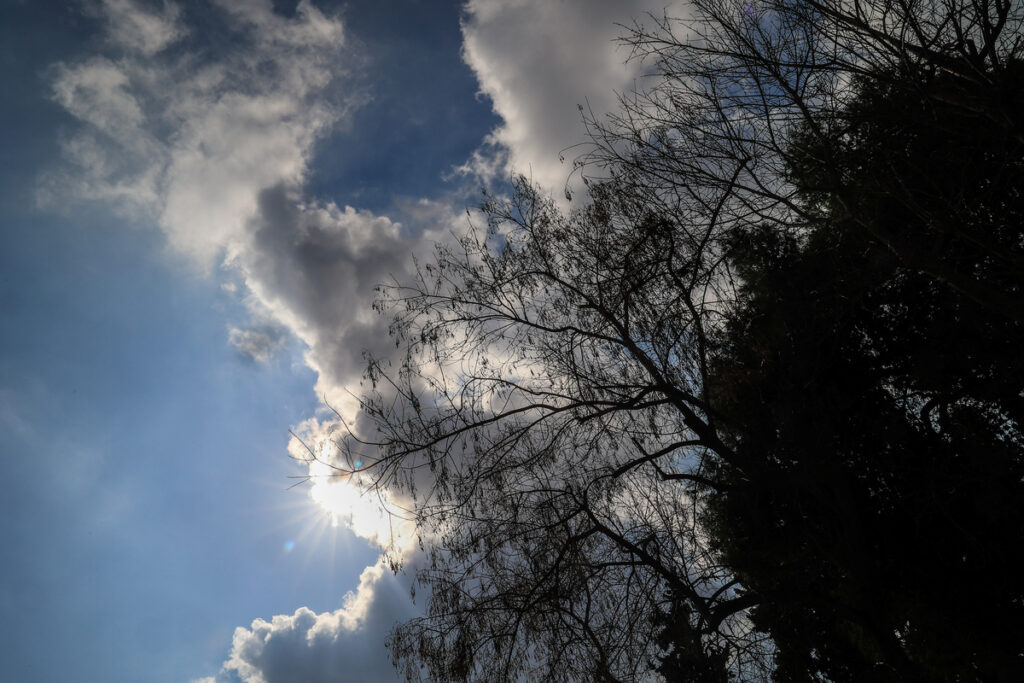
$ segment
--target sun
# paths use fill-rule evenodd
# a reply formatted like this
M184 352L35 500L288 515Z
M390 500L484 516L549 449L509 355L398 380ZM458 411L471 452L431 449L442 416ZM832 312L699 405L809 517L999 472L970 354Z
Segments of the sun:
M306 466L311 500L329 515L332 526L348 528L357 536L371 542L381 549L402 554L413 545L414 525L403 517L399 503L388 489L364 486L363 477L358 471L364 464L359 460L345 464L355 468L356 472L339 469L335 464L341 461L336 440L336 425L311 419L299 427L302 438L294 434L288 451Z
M395 532L395 523L389 510L392 501L387 491L371 492L360 487L349 474L340 474L324 462L314 462L309 465L311 485L310 494L312 500L329 513L335 526L343 525L351 529L356 535L374 542L383 548L392 545Z

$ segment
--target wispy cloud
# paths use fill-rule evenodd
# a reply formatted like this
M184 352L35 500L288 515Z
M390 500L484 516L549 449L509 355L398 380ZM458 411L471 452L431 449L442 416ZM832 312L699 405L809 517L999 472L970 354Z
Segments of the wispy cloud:
M286 330L273 324L256 325L247 329L233 327L229 329L229 342L239 353L243 357L258 363L268 363L281 350L285 347L287 341Z
M106 21L108 37L112 43L128 50L148 55L156 54L166 48L185 35L186 31L180 20L181 16L180 7L165 2L159 10L149 7L143 7L130 0L103 0L102 6Z

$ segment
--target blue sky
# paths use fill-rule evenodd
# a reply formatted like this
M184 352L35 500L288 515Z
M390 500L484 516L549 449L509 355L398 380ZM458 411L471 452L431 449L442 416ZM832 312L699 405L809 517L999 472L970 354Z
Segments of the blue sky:
M289 457L290 429L323 446L336 426L320 399L351 412L365 348L386 348L385 324L370 312L373 284L410 273L411 256L465 227L465 213L484 184L499 189L514 169L557 191L568 171L557 152L583 139L576 105L585 99L598 111L614 109L615 93L634 87L644 65L624 65L614 26L664 3L521 0L328 2L91 0L52 3L5 1L0 10L0 130L0 459L4 485L0 513L4 552L0 570L0 681L372 681L393 678L382 642L394 621L412 615L406 579L383 570L372 529L338 513L339 490L287 487L306 470Z

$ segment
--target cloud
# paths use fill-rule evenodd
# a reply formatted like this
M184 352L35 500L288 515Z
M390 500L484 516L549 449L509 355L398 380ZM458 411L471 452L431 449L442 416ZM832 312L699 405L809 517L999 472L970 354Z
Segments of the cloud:
M180 22L181 11L175 4L163 3L161 11L140 6L131 0L103 0L103 10L106 19L108 36L112 43L128 50L139 52L145 55L153 55L163 50L185 35L185 28Z
M307 363L319 373L318 391L341 400L342 389L363 370L362 352L387 336L386 323L369 308L375 286L394 272L405 271L409 251L399 225L386 217L333 204L305 204L297 193L279 185L262 190L258 198L256 214L249 225L246 244L232 258L231 264L240 271L245 283L254 296L262 314L282 322L308 344Z
M321 203L304 200L299 190L278 184L259 193L255 214L248 224L246 239L230 258L228 266L237 270L253 297L253 305L260 315L278 321L293 331L307 346L306 363L318 373L317 392L339 408L352 402L350 391L364 370L363 350L389 351L387 321L370 308L377 284L410 277L413 252L427 250L458 219L446 205L424 201L399 211L417 223L414 232L391 218L327 202Z
M245 683L289 683L300 681L307 683L375 683L399 679L386 653L380 646L394 625L415 615L416 611L401 577L396 577L381 560L362 571L357 589L347 595L342 609L318 614L305 607L299 608L294 614L274 616L270 621L256 619L249 628L236 628L230 655L217 680L228 681L235 676Z
M359 91L346 91L346 64L360 59L345 52L343 24L302 0L291 18L274 13L270 0L221 1L215 9L166 5L159 14L127 0L102 4L113 53L93 55L52 68L52 98L80 123L63 136L64 165L41 179L40 199L58 208L96 199L160 228L172 249L202 273L215 273L243 286L237 292L253 313L250 325L229 325L228 341L243 355L263 363L285 344L285 330L307 344L306 361L318 374L317 391L351 414L356 411L348 390L360 379L365 348L380 350L387 324L370 309L376 285L392 276L407 277L411 266L410 252L429 248L432 238L447 232L456 218L446 204L423 201L396 206L394 218L310 198L304 187L316 143L366 99ZM407 589L380 560L361 574L359 586L340 610L318 614L306 608L237 630L229 658L217 679L253 682L338 680L377 681L395 677L382 642L395 622L414 613ZM217 12L228 34L215 50L189 43L188 12ZM366 540L383 544L369 504L343 521ZM328 503L354 491L336 479L311 488ZM141 46L139 34L151 32L151 49Z
M82 123L63 139L65 166L44 179L41 196L52 203L74 198L103 200L158 223L172 248L205 273L222 266L241 284L255 323L230 326L229 341L250 359L265 360L284 342L271 328L286 328L306 344L306 363L318 373L316 391L352 418L356 405L351 393L364 367L363 350L385 353L386 321L369 309L377 283L411 275L410 252L422 252L465 220L446 202L410 202L385 216L308 197L304 189L315 144L367 99L357 90L347 91L346 65L360 60L346 50L342 21L301 0L290 18L275 12L271 0L217 0L212 8L146 5L130 0L103 0L112 42L130 48L132 36L150 35L153 49L130 49L117 56L95 55L53 69L52 98ZM472 0L466 5L463 26L464 56L503 121L465 168L514 168L553 188L562 184L568 168L558 162L557 151L583 138L576 104L588 98L597 111L615 108L615 89L630 89L640 66L623 66L625 52L614 49L615 23L657 8L651 0L567 2ZM217 14L227 34L217 49L192 44L186 20L201 11Z
M272 324L265 324L248 329L242 329L235 327L229 328L229 342L243 357L258 363L268 363L276 353L284 348L287 340L286 336L287 332L280 327Z
M345 52L342 22L302 0L291 18L275 13L270 0L217 1L219 15L231 32L212 57L184 40L176 54L134 52L115 58L100 54L55 67L51 83L53 99L82 123L63 140L64 166L43 179L41 197L52 204L80 200L101 200L160 225L172 248L203 273L220 268L246 286L240 295L253 311L253 324L230 326L229 340L243 355L263 362L285 342L275 328L287 329L307 345L306 361L318 373L317 392L335 404L352 404L349 388L363 372L363 349L379 347L387 324L370 309L375 286L386 279L409 275L411 252L428 248L432 240L460 220L447 205L424 202L395 210L413 219L415 228L406 228L396 219L309 198L303 190L316 143L367 99L359 90L346 91L346 63L361 59ZM128 0L104 4L112 26L146 12ZM168 3L162 12L180 23L185 13ZM175 35L189 35L181 26Z
M343 452L339 446L341 437L346 433L346 427L338 420L321 421L314 417L304 421L294 429L288 447L289 454L297 460L308 462L312 499L331 515L335 524L343 523L356 535L369 541L400 563L405 563L415 550L417 537L415 525L405 511L412 509L412 501L392 491L372 490L365 480L375 476L373 468L362 470L368 463L360 459L366 455Z
M347 76L361 61L347 46L343 22L302 0L291 17L275 13L272 0L217 0L211 5L103 0L101 6L111 51L53 67L51 98L79 122L60 139L65 163L41 179L40 201L64 209L77 200L99 200L161 228L171 248L203 273L215 272L243 285L238 293L253 313L249 326L229 326L229 342L250 359L265 361L284 344L283 329L306 344L306 363L317 372L316 390L349 419L354 417L364 349L390 354L385 321L368 306L379 282L411 276L411 253L422 253L463 223L460 210L443 201L422 200L396 204L387 216L308 196L306 180L316 144L368 99ZM661 7L648 0L575 0L571 2L470 0L463 17L464 58L503 122L462 170L493 176L515 168L551 189L560 189L569 168L558 161L558 151L584 139L577 104L588 100L596 113L616 109L615 90L630 90L641 66L622 65L627 53L614 49L615 23ZM365 570L341 610L318 614L306 608L237 630L220 680L271 683L278 681L337 681L341 671L354 681L379 681L395 677L381 643L394 623L413 614L404 584L380 561ZM198 44L197 12L224 31L216 46ZM334 481L310 490L327 502L349 493ZM347 523L365 538L380 544L381 536L372 524L354 519ZM329 434L338 424L309 423L316 434Z
M213 14L202 19L224 25L223 39L215 50L185 42L172 55L155 50L131 51L118 56L98 55L54 67L52 98L83 124L63 140L65 166L43 178L41 201L51 206L77 199L113 201L119 209L155 220L167 235L171 246L208 273L220 257L236 249L263 189L282 183L301 185L316 142L365 98L356 92L344 93L344 32L340 20L326 15L304 0L290 19L273 13L271 0L219 3L221 9L192 8ZM116 35L137 35L122 27L150 14L129 0L103 3L109 25L117 27ZM184 14L176 5L166 4L162 15L178 21ZM174 37L185 35L185 29L175 22Z
M503 120L487 142L507 152L503 170L527 174L548 191L560 191L571 168L558 160L562 149L569 160L576 155L569 147L586 141L578 106L588 103L598 117L617 109L617 95L633 89L645 66L638 63L625 64L629 50L617 47L614 40L623 32L620 26L651 11L660 16L668 2L653 0L468 0L462 28L464 61L475 71L481 91L491 100L494 110ZM489 158L494 172L493 156L486 154L466 169L486 170Z
M214 0L223 10L231 14L234 18L255 30L258 41L263 45L276 44L307 48L338 46L344 39L344 32L340 22L327 16L308 0L299 0L295 10L295 19L283 16L273 11L273 3L267 0Z
M71 67L61 67L53 86L54 99L72 114L99 130L112 131L136 131L144 119L139 103L129 91L129 79L126 73L112 61L99 57Z

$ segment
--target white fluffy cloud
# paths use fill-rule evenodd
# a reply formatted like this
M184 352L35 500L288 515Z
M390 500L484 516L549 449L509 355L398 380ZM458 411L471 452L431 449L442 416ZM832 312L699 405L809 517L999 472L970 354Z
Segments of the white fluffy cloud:
M134 0L102 0L110 44L122 50L56 66L52 82L53 98L82 124L63 139L66 165L44 181L41 198L63 203L68 195L114 202L121 209L156 221L172 246L205 273L222 266L243 284L258 328L231 328L230 343L253 359L266 360L281 343L266 331L276 326L292 332L307 345L306 361L318 374L316 391L351 416L351 389L363 369L363 349L380 350L386 323L368 307L378 282L410 274L409 252L426 250L433 239L463 222L453 207L427 201L400 210L406 222L306 196L304 188L315 143L365 99L359 92L347 92L345 36L341 20L302 0L291 18L275 13L271 0L214 0L227 34L216 50L190 50L188 14L172 3L142 5ZM503 122L475 159L531 173L537 182L557 190L569 169L558 161L558 151L584 138L577 105L587 99L598 113L616 108L616 92L631 89L641 65L623 65L626 53L615 46L619 23L663 7L652 0L469 0L463 20L464 56Z
M394 625L415 615L407 589L382 561L362 571L358 588L347 595L342 609L318 614L302 606L292 615L276 615L269 621L257 618L249 628L236 628L229 658L221 674L223 681L236 676L246 683L376 683L399 679L379 647Z
M463 25L464 59L476 74L481 90L492 102L503 122L492 134L491 144L508 153L504 170L527 174L548 191L560 192L571 168L558 159L562 149L569 160L579 153L567 148L585 141L578 105L588 104L598 117L617 109L617 94L632 90L645 65L625 62L630 53L616 44L625 24L650 12L660 16L670 2L660 0L469 0Z
M273 14L271 0L219 1L223 24L231 28L213 59L185 49L169 54L164 48L187 34L179 24L182 11L170 3L159 16L128 0L108 0L104 4L112 44L133 46L137 40L152 48L91 57L55 67L52 98L84 124L64 139L66 166L45 179L41 195L45 202L65 201L68 196L116 201L120 207L157 220L173 247L208 271L220 256L237 249L263 189L282 183L300 185L316 141L359 100L359 96L340 94L339 64L343 64L343 26L338 18L327 16L306 0L299 3L294 19Z

